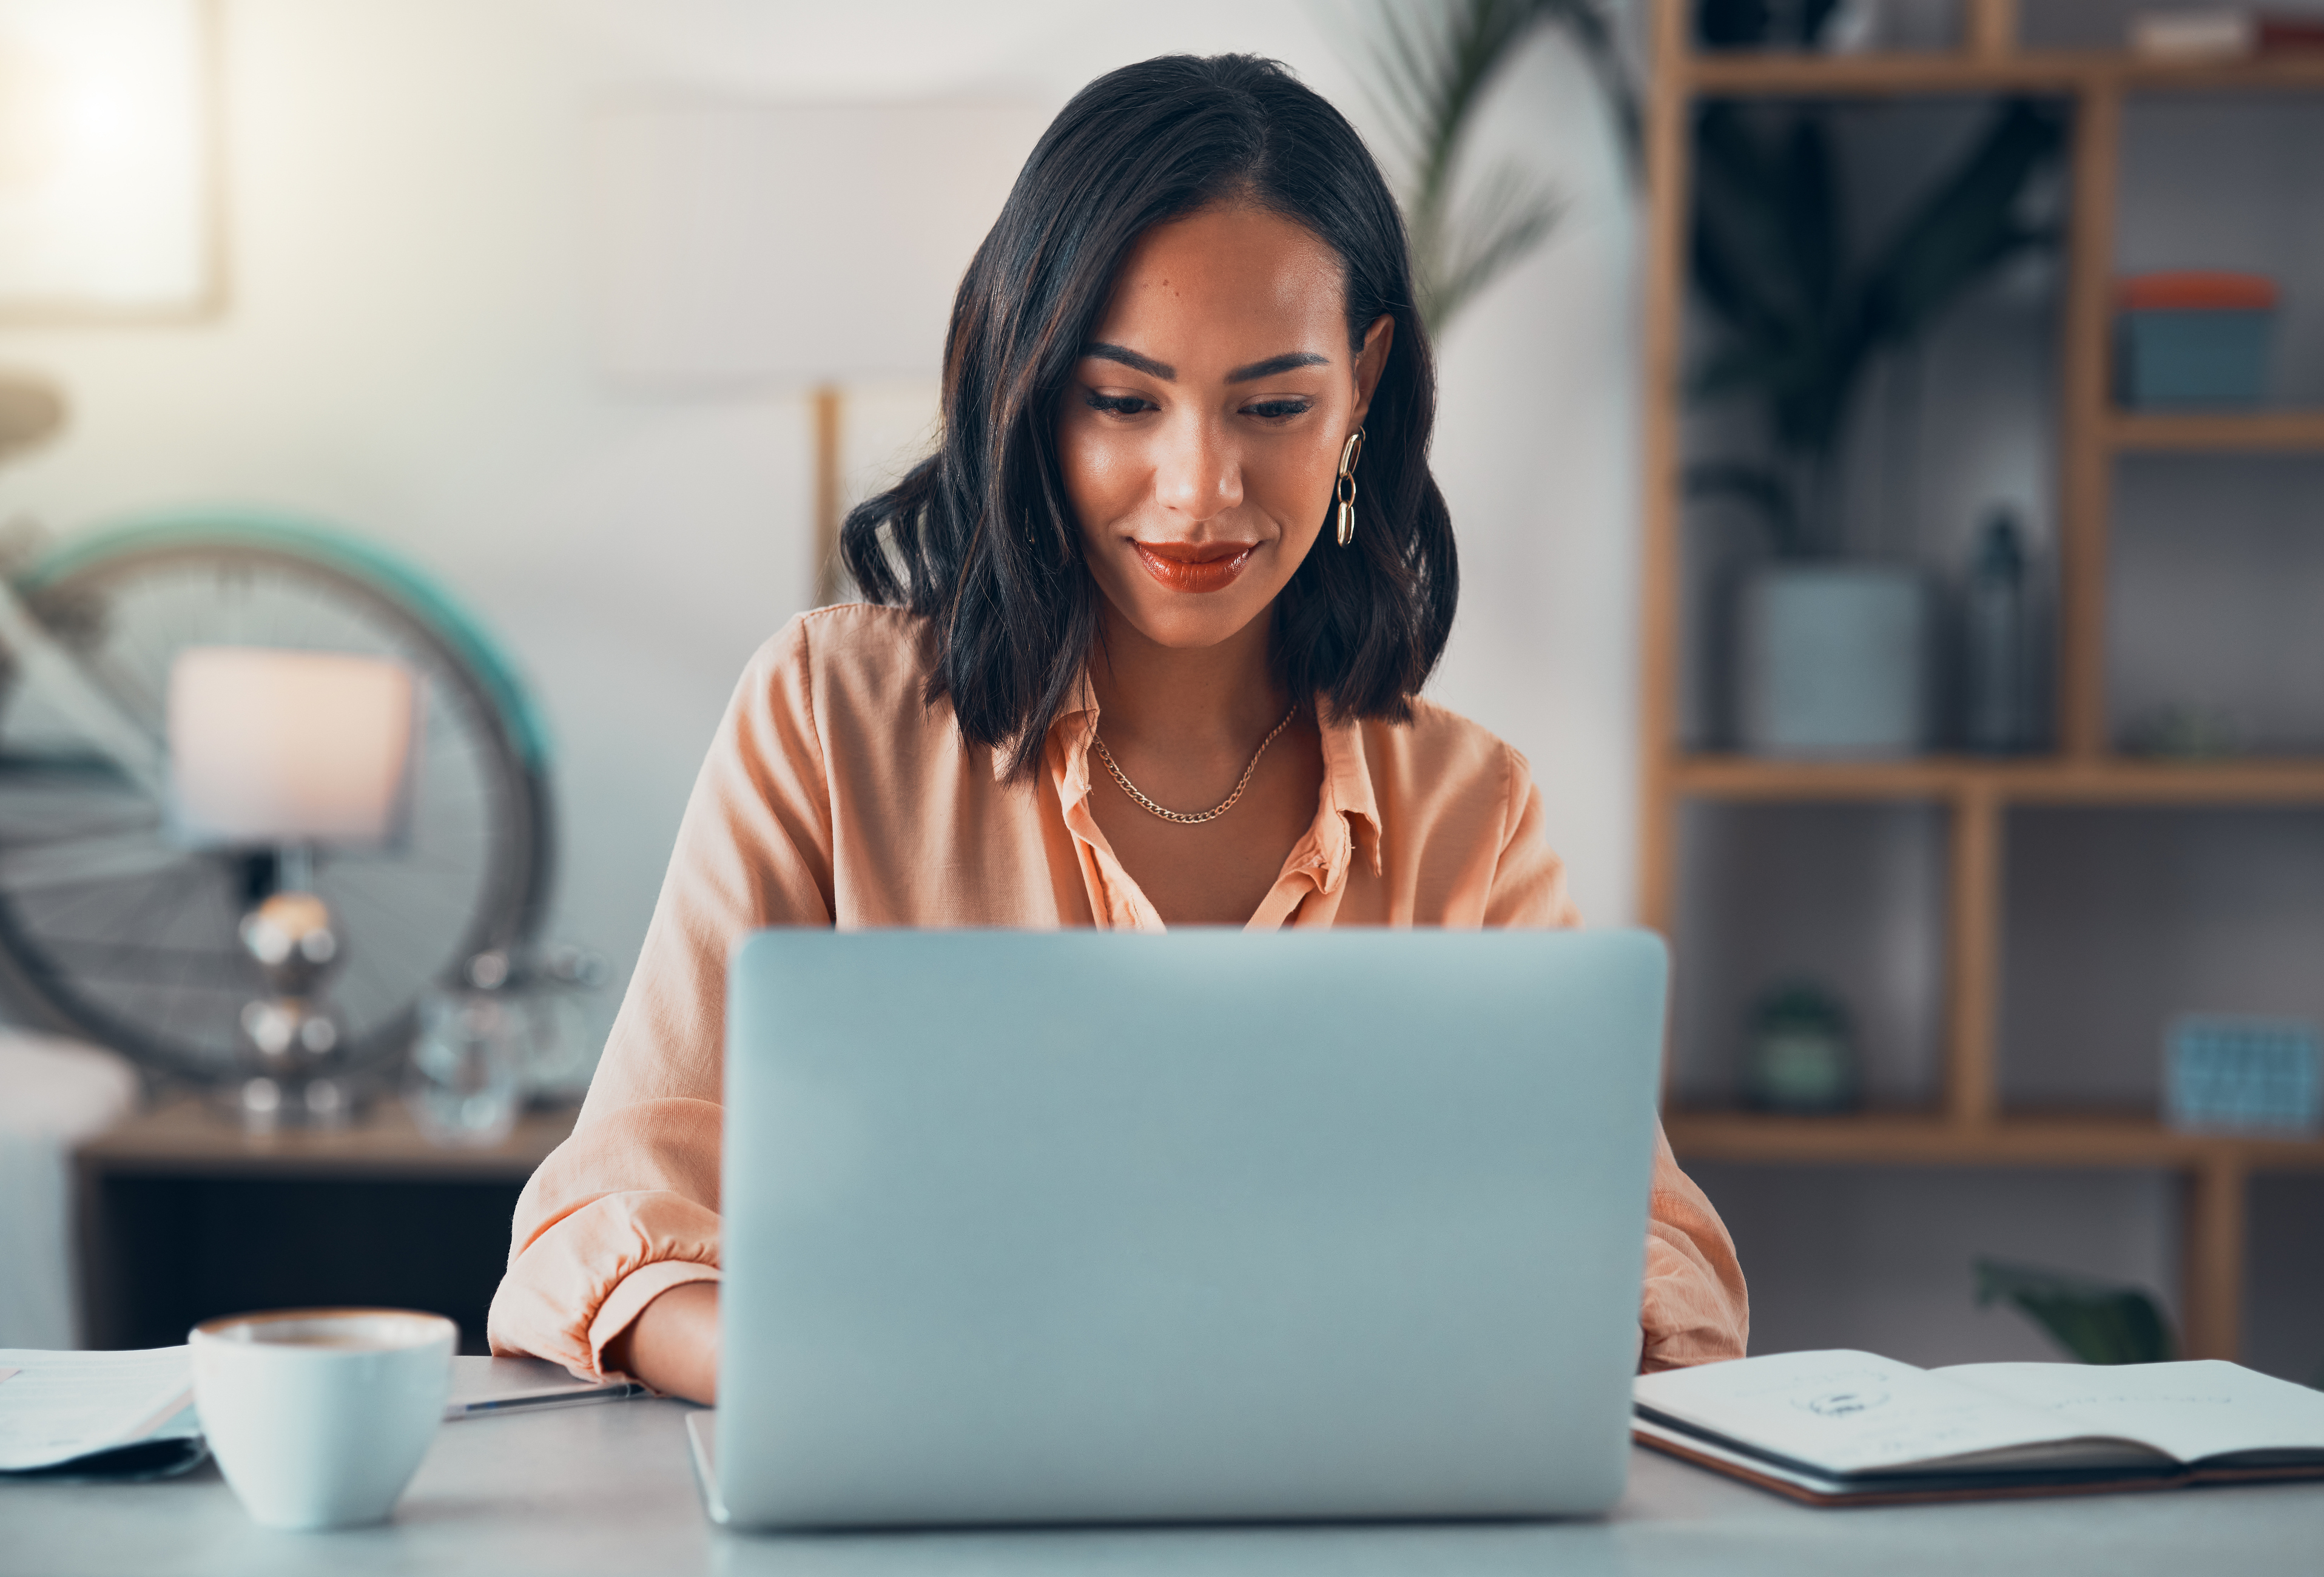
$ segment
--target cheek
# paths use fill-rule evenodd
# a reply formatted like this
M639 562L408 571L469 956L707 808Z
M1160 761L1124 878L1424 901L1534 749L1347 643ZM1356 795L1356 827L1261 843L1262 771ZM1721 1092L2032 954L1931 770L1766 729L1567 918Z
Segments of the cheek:
M1100 528L1124 512L1137 499L1141 469L1136 442L1131 436L1069 413L1057 425L1060 467L1069 501L1084 530Z
M1320 523L1328 511L1336 478L1337 444L1308 442L1285 445L1246 472L1246 485L1267 503L1270 513L1302 530Z

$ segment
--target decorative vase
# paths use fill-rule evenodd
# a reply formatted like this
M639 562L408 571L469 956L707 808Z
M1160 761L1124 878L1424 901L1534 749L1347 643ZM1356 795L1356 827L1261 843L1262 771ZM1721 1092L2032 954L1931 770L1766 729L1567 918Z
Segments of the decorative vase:
M1795 982L1772 989L1755 1005L1749 1019L1742 1091L1748 1104L1758 1110L1795 1114L1821 1114L1850 1110L1858 1101L1858 1069L1848 1012L1835 996L1814 983Z
M1917 753L1928 745L1932 711L1929 676L1932 618L1928 586L1918 570L1891 566L1820 562L1776 564L1757 572L1742 586L1738 624L1738 717L1743 748L1757 754L1797 757L1900 756Z

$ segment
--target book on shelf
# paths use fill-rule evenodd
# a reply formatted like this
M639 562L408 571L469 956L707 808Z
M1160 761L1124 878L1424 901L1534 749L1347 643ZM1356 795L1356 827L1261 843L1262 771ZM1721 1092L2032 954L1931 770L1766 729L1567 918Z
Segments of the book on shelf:
M2324 1476L2324 1393L2217 1360L2102 1367L2063 1363L1985 1363L1927 1370L1858 1351L1783 1353L1640 1377L1635 1383L1634 1435L1642 1444L1802 1501L1824 1506L2096 1492Z

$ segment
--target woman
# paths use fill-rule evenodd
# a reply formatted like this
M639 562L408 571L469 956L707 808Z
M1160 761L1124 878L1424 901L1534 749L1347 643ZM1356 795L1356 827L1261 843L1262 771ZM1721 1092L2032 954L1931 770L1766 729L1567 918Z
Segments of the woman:
M1525 761L1503 742L1417 696L1449 633L1458 580L1448 512L1426 466L1434 392L1399 213L1368 152L1342 115L1268 61L1179 57L1124 68L1084 88L1044 134L961 285L949 333L938 451L846 521L844 560L871 601L797 618L752 660L701 772L632 983L573 1137L544 1163L518 1205L512 1260L491 1314L495 1351L538 1353L589 1376L614 1370L706 1402L715 1395L722 1012L729 947L761 926L1568 926L1575 920ZM1740 1356L1747 1305L1730 1241L1709 1204L1659 1143L1642 1316L1645 1368Z

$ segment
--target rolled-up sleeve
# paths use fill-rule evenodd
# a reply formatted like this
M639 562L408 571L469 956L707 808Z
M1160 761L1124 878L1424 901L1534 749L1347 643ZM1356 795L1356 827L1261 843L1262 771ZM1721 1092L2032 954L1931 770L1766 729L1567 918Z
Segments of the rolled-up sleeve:
M1702 1190L1680 1168L1657 1120L1640 1319L1643 1334L1640 1368L1646 1372L1744 1357L1748 1328L1748 1290L1731 1238ZM1581 922L1567 891L1563 868L1546 841L1544 802L1524 758L1513 752L1512 779L1501 853L1488 903L1487 924L1505 926L1573 927Z
M546 1159L524 1189L515 1213L510 1263L491 1310L488 1333L495 1354L541 1356L592 1379L602 1375L603 1351L655 1296L675 1286L718 1277L724 984L731 950L749 931L773 925L829 926L832 915L830 809L810 687L806 622L796 620L762 649L745 672L695 785L639 962L573 1134Z
M1730 1236L1702 1190L1680 1169L1657 1121L1641 1314L1644 1339L1640 1365L1642 1373L1744 1357L1749 1331L1747 1286Z

